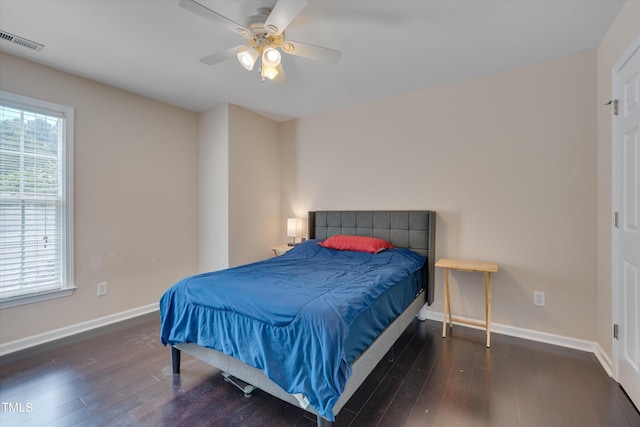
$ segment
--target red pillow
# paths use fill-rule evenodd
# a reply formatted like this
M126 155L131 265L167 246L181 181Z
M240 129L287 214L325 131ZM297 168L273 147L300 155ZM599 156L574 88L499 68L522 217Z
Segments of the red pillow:
M393 248L393 246L388 242L382 239L372 237L345 235L335 235L319 243L319 245L330 249L355 251L362 252L377 253L384 250Z

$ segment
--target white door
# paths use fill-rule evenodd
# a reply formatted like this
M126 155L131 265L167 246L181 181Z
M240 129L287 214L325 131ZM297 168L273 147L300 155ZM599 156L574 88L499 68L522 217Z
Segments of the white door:
M613 260L614 294L614 317L619 325L617 343L614 339L614 372L618 372L616 378L636 405L640 408L640 36L627 51L614 70L613 95L619 100L618 113L613 120L613 138L615 162L614 207L618 214L617 226L614 230L614 256Z

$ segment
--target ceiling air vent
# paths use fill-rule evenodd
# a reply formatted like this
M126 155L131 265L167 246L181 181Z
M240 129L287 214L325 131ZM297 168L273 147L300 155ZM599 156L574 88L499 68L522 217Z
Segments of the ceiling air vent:
M0 39L9 42L14 43L23 47L39 52L44 48L44 45L34 42L24 38L19 37L7 32L0 30Z

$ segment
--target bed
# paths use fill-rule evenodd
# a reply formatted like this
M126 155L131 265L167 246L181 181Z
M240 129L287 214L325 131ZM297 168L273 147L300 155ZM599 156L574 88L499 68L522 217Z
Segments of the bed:
M179 374L181 351L191 355L223 371L226 378L237 378L251 389L255 387L315 414L319 426L329 426L340 410L423 307L433 302L435 233L435 211L314 211L308 217L309 240L283 255L253 264L183 279L167 291L161 300L161 341L171 346L172 371ZM352 236L371 237L391 243L393 248L377 253L341 251L319 245L333 236ZM368 277L371 273L378 278L374 284Z

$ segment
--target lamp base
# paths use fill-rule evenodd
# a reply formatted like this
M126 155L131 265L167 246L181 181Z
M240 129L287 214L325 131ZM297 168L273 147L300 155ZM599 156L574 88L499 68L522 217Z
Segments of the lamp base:
M287 243L287 245L292 247L297 246L306 240L306 238L302 237L304 238L301 238L300 242L296 243L294 238L293 242Z

